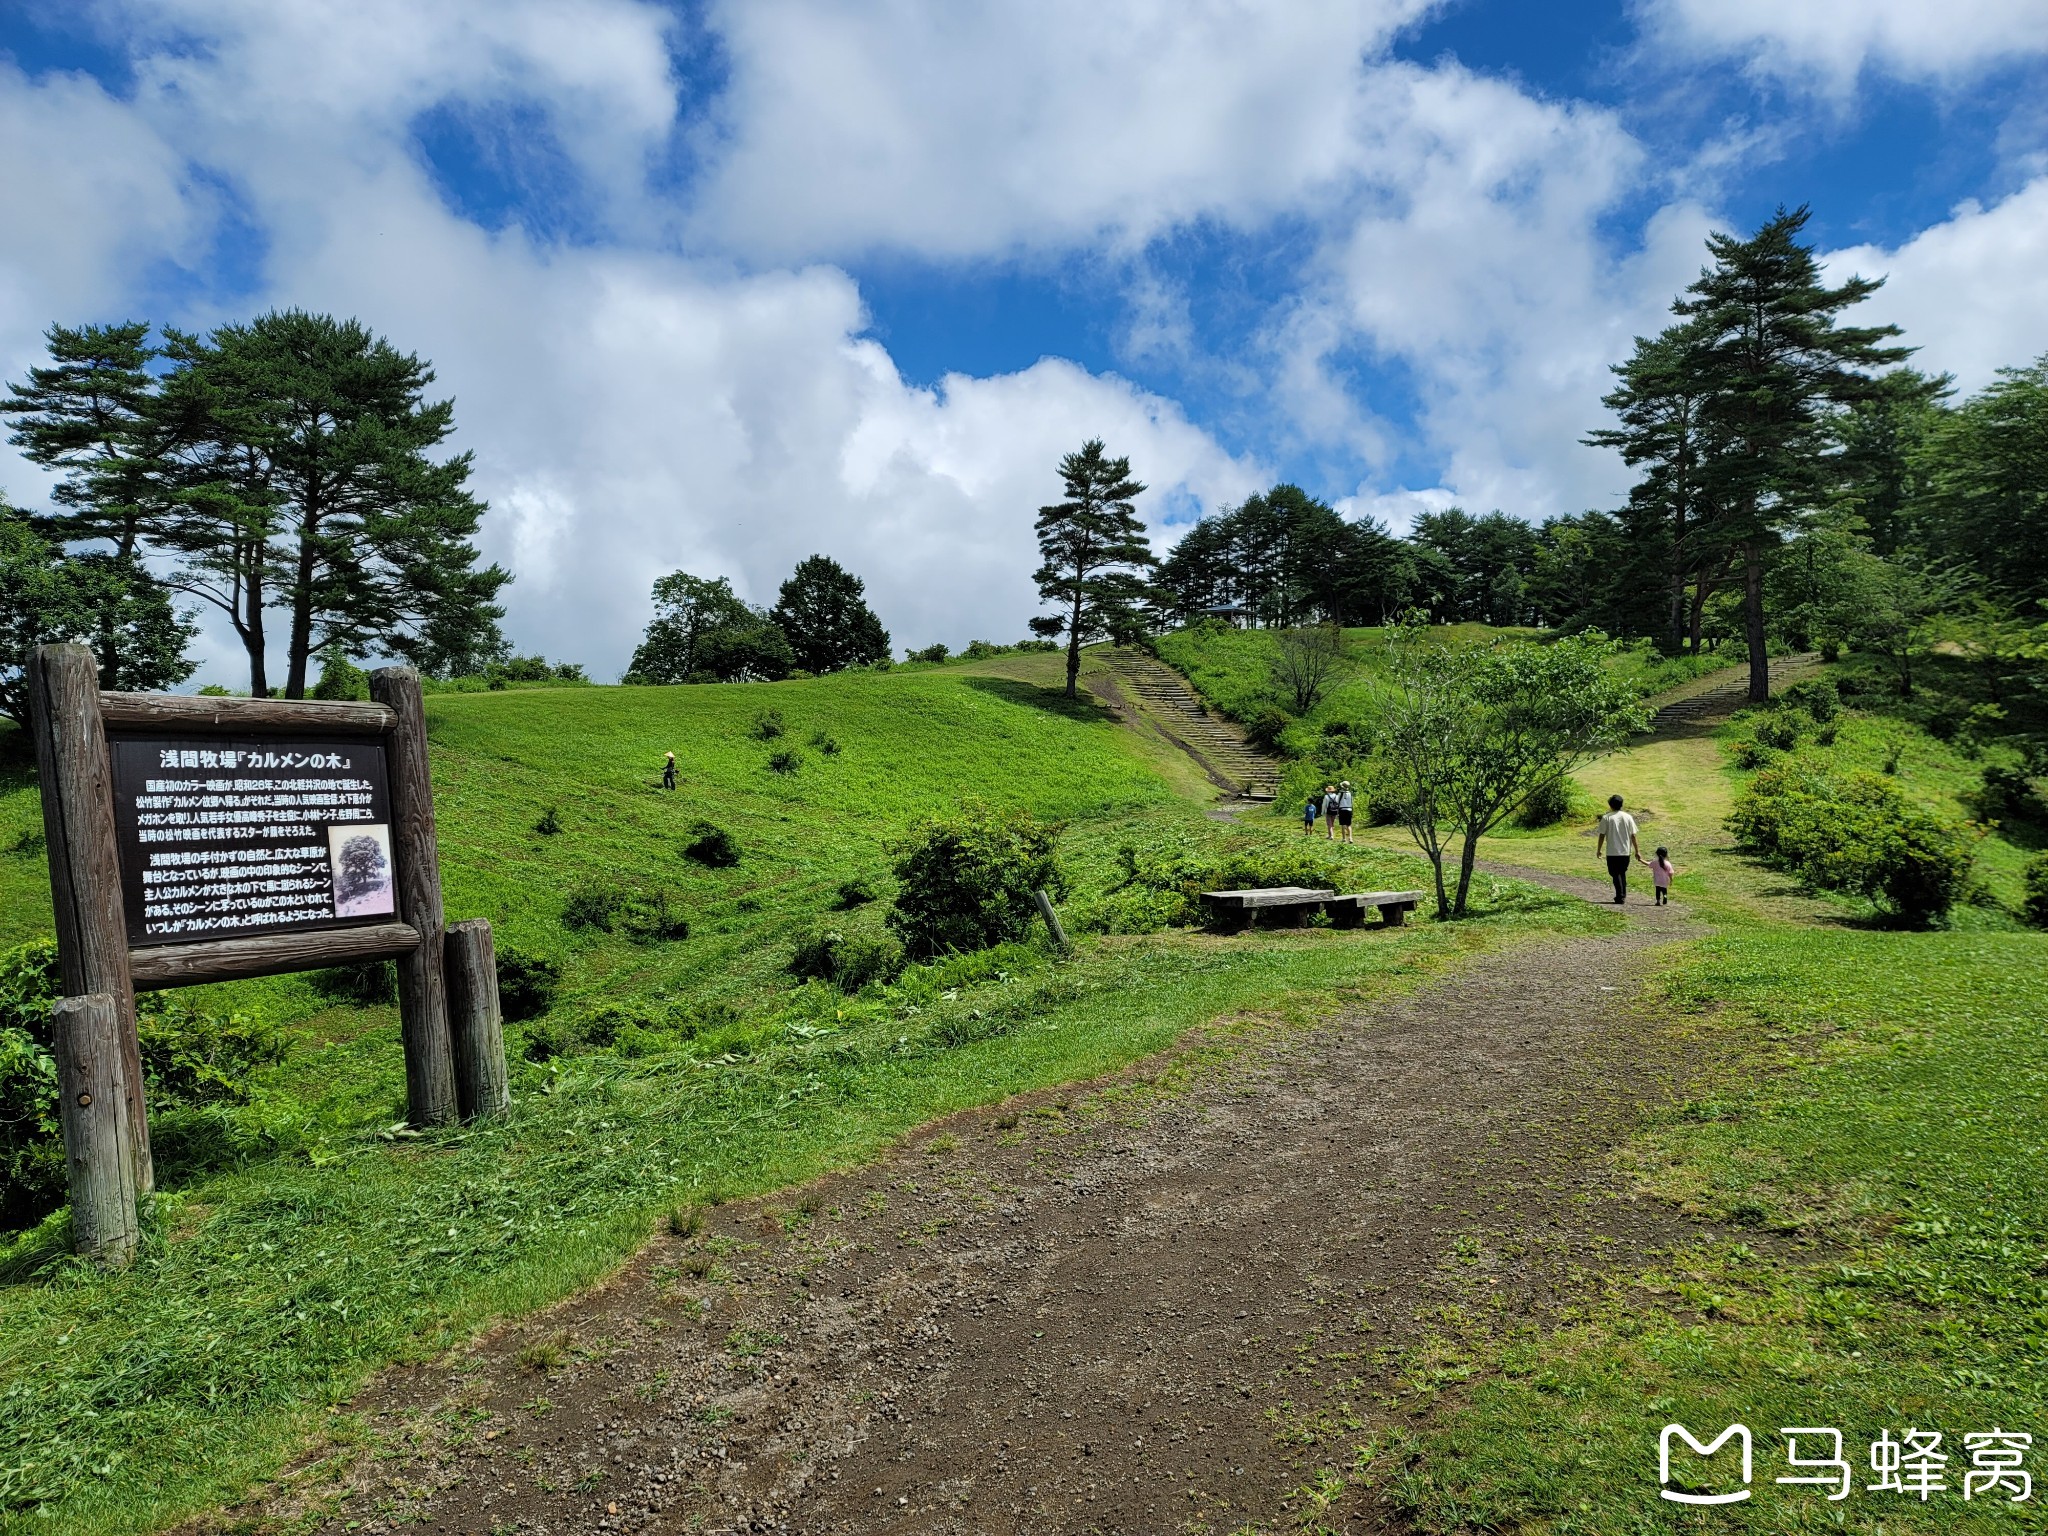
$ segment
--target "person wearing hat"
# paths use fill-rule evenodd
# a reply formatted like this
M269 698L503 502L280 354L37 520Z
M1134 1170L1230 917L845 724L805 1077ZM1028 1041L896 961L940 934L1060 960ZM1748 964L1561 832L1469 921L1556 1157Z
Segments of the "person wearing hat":
M1353 842L1352 830L1354 811L1354 799L1352 786L1348 780L1341 780L1338 787L1337 800L1338 823L1341 827L1343 835L1342 840L1349 845Z
M662 776L662 786L665 790L672 791L677 788L677 777L676 758L674 753L671 749L666 755Z
M1335 784L1326 784L1322 804L1326 839L1333 840L1338 821L1338 793Z

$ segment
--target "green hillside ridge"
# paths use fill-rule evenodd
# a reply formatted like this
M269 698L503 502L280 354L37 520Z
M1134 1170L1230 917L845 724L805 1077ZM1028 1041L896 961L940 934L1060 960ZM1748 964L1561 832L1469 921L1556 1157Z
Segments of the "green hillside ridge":
M1216 1019L1308 1017L1415 983L1465 955L1539 931L1584 931L1609 917L1534 889L1496 884L1478 922L1357 935L1316 928L1224 938L1187 929L1092 937L1064 957L1037 941L944 960L852 997L786 972L796 937L818 924L878 926L887 903L889 847L919 816L978 799L1062 822L1071 914L1083 916L1138 865L1183 871L1217 859L1300 859L1281 828L1221 826L1203 814L1213 794L1192 767L1094 703L1060 698L1057 655L761 685L560 689L432 696L428 712L448 914L490 917L505 947L559 962L562 993L546 1016L508 1026L516 1105L503 1121L418 1137L403 1129L403 1075L394 1007L340 1004L303 975L191 989L184 1000L275 1024L294 1043L282 1062L253 1074L251 1101L166 1116L159 1135L160 1194L135 1268L103 1277L69 1259L60 1218L0 1250L0 1530L141 1531L233 1496L322 1432L347 1434L329 1412L386 1362L433 1353L501 1316L544 1304L602 1277L678 1207L783 1187L871 1157L898 1134L951 1110L1122 1068ZM693 924L687 940L649 943L563 925L564 901L591 882L673 891ZM48 933L46 862L33 844L36 796L18 767L0 807L8 939ZM1419 861L1388 849L1315 850L1347 887L1421 884ZM700 820L727 829L741 848L737 867L705 868L682 854ZM1147 891L1100 924L1154 928L1171 892ZM861 876L883 899L842 911L839 885ZM657 788L662 752L678 753L680 791ZM629 1023L594 1035L578 1024L609 1008ZM758 720L778 711L783 734L763 741ZM793 773L768 766L781 749L801 754ZM534 830L551 807L562 831Z

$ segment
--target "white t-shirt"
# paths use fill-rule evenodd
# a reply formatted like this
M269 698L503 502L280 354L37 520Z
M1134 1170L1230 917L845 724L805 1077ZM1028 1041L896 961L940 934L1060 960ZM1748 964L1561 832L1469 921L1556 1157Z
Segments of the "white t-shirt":
M1598 826L1600 833L1604 835L1604 854L1608 857L1620 857L1630 855L1638 829L1635 819L1625 811L1613 811L1601 817Z

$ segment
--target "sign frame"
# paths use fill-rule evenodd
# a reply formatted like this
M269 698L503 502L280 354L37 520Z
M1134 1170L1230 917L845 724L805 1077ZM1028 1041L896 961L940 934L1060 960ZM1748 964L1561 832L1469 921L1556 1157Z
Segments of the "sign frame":
M29 654L30 725L38 764L63 995L96 1003L57 1008L55 1035L60 1078L68 1084L90 1067L97 1090L66 1091L61 1103L73 1200L75 1245L107 1262L126 1263L137 1239L134 1200L155 1188L134 1007L136 992L385 959L396 960L409 1122L424 1129L503 1110L509 1098L488 923L445 925L421 686L411 667L388 667L370 674L370 703L102 692L94 653L80 644L38 646ZM109 730L125 736L376 738L386 758L396 911L391 921L131 946L116 834ZM464 980L460 1017L451 1032L448 977L451 951Z

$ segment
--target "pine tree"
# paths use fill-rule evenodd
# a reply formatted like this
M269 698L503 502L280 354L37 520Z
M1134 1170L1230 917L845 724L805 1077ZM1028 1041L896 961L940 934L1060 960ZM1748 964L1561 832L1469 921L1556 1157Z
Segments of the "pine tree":
M1066 696L1076 698L1081 645L1131 626L1150 589L1141 573L1158 564L1132 502L1147 488L1130 477L1129 458L1108 459L1102 440L1094 439L1061 460L1060 469L1067 500L1040 508L1035 527L1043 563L1033 575L1042 599L1066 611L1032 619L1032 631L1048 639L1063 632L1067 635Z
M777 603L769 616L786 634L797 667L820 674L879 661L890 655L890 636L864 599L864 582L821 553L803 560L781 587Z
M1834 476L1832 409L1872 397L1883 389L1873 370L1905 361L1912 349L1884 344L1898 328L1838 326L1837 316L1874 293L1882 282L1853 276L1835 288L1822 285L1812 246L1798 239L1811 215L1805 207L1780 211L1745 242L1718 232L1707 241L1713 261L1673 309L1692 324L1690 363L1702 387L1700 487L1713 511L1713 538L1736 552L1743 579L1743 608L1752 701L1768 698L1768 662L1764 602L1766 554L1803 513L1826 503Z

